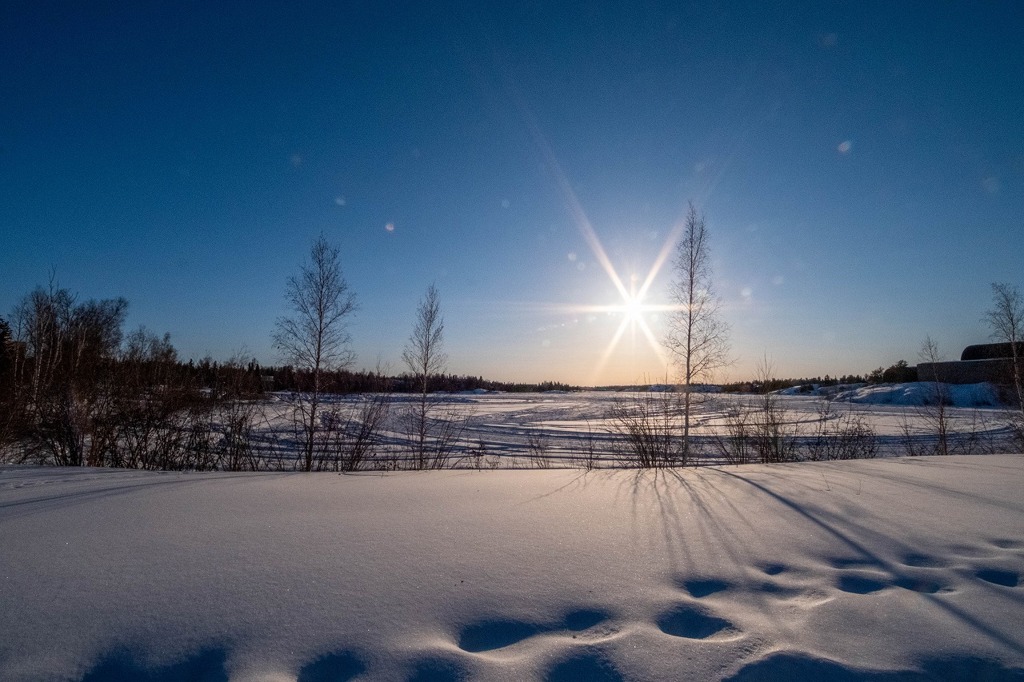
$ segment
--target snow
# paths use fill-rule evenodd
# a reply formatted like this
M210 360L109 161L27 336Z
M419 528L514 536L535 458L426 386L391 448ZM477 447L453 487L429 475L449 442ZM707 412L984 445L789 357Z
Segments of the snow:
M806 397L828 397L837 401L850 403L912 407L936 404L936 395L942 395L947 403L956 407L996 407L1000 405L998 390L992 383L982 383L962 385L930 382L911 382L907 383L869 385L863 384L835 385L831 386L809 385L795 386L778 391L778 395Z
M242 680L476 680L859 679L875 673L888 679L1024 679L1024 457L1017 454L663 470L452 471L380 474L172 473L0 466L0 680Z
M885 384L859 387L841 392L835 395L835 400L848 402L869 404L911 406L935 405L937 396L943 396L946 402L956 407L991 407L1000 405L997 388L989 383L982 383L962 385L948 384L937 384L933 382L912 382L897 384Z
M793 396L833 397L837 394L858 389L867 385L863 383L856 383L854 384L839 384L823 386L819 384L806 384L798 385L779 390L776 393L780 395Z

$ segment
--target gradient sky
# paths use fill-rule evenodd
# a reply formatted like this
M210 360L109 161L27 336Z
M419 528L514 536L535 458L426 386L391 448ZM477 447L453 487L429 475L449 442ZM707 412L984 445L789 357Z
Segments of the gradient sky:
M716 281L737 362L723 378L745 378L766 354L782 377L860 373L904 358L914 364L922 340L930 334L950 358L989 335L982 321L992 280L1024 285L1024 2L516 3L56 2L9 0L0 5L0 315L51 275L83 299L124 296L130 300L129 325L170 332L181 357L224 359L241 350L267 364L276 362L270 339L275 318L287 313L283 288L320 232L340 248L344 273L361 306L350 327L359 368L398 364L419 299L432 281L440 288L451 371L505 380L619 383L664 376L665 367L649 340L663 336L663 314L650 310L623 326L624 314L599 308L623 303L608 271L639 289L655 269L644 304L664 304L671 267L654 268L691 200L707 215Z

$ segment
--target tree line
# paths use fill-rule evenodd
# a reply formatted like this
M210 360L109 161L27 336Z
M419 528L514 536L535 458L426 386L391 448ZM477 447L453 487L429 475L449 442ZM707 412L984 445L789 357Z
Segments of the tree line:
M172 469L267 469L269 452L276 468L351 470L363 466L376 447L395 449L396 432L408 453L393 466L424 469L449 466L462 443L468 416L438 396L440 391L491 390L572 390L562 383L510 384L448 374L440 291L431 283L420 301L401 357L406 371L396 376L381 369L354 371L348 326L359 304L341 272L339 250L320 235L296 275L286 281L287 314L277 319L272 340L282 364L264 369L254 360L181 362L167 334L160 336L142 327L125 333L126 299L82 300L52 282L25 295L6 320L0 317L0 451L9 459L57 464ZM640 449L635 462L645 466L686 465L695 460L693 429L701 419L716 372L731 363L729 334L713 284L706 219L690 204L674 261L667 331L663 341L676 373L675 397L656 405L635 403L612 414L619 435ZM1013 347L1014 393L1022 404L1020 347L1024 306L1016 286L993 284L993 307L986 316L996 339ZM762 424L762 461L785 461L777 416L783 411L774 398L766 397L755 411L734 417L740 437L750 424ZM775 390L796 384L860 383L861 377L780 380L767 371L743 385L725 387L770 396ZM894 382L916 380L916 369L903 361L869 372L865 382ZM276 422L289 424L260 440L253 435L272 421L257 400L267 390L281 392ZM348 393L372 397L340 403L333 396ZM929 339L925 359L934 361L939 355ZM1023 404L1016 429L1024 434ZM391 394L406 394L408 399L391 401ZM852 433L861 434L863 424L852 424Z
M119 466L137 468L215 468L222 454L212 431L218 407L259 392L258 374L236 362L223 363L211 374L210 368L180 363L168 334L157 335L141 327L125 334L124 323L128 304L124 298L79 301L71 292L52 284L47 288L38 287L19 302L7 320L0 319L0 447L17 451L9 459L75 466Z

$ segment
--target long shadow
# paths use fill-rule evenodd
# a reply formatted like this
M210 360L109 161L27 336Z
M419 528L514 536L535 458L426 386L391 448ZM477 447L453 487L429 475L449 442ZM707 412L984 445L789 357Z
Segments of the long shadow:
M524 501L519 504L527 504L550 497L570 489L585 488L590 477L600 475L604 471L593 471L589 472L581 469L580 473L572 478L564 484L546 493L539 494Z
M921 664L922 670L889 670L881 671L861 669L795 652L777 652L763 659L745 666L736 674L727 678L728 682L774 682L780 680L791 682L818 682L824 680L831 682L922 682L938 680L1014 681L1024 680L1024 669L1005 667L998 662L969 657L937 658L924 660Z
M691 564L692 548L715 542L739 568L746 564L734 548L741 547L742 543L720 541L730 534L730 529L720 522L705 498L691 483L689 474L700 476L697 469L656 468L636 470L628 484L632 514L635 525L643 519L640 508L649 500L653 500L655 506L653 518L657 518L662 546L667 550L671 570L676 573L685 572ZM687 535L683 521L686 515L692 513L697 522L696 527L701 536L695 538ZM733 507L738 519L744 518ZM681 490L685 490L684 496L676 493ZM722 500L728 502L723 495Z
M863 536L876 537L887 542L900 544L903 555L914 555L916 548L880 531L874 525L859 523L848 517L842 517L843 523ZM1020 592L1007 593L999 590L998 585L1007 586L999 581L988 581L983 579L980 583L975 584L980 588L995 591L1004 599L1024 604L1024 593ZM925 590L920 589L930 583L905 574L895 573L893 584L920 592ZM951 490L940 486L927 488L931 492L949 493L964 497L972 501L989 502L983 498L969 495L963 495L961 491ZM892 570L893 563L878 563L877 557L866 557L863 563L884 570ZM783 481L792 484L793 480L775 472L760 471L758 475ZM908 482L903 479L891 476L876 476L873 471L870 475L874 478L884 478L893 482L902 484ZM815 517L822 523L827 523L826 518L837 518L837 514L822 512ZM998 574L1004 573L997 569L989 569ZM813 486L808 486L808 490L817 490ZM746 479L742 479L749 484L756 485ZM831 484L827 479L823 479L826 484ZM802 509L809 514L806 507ZM713 485L709 479L708 485ZM858 542L858 547L864 546ZM983 572L987 569L979 569Z
M976 494L936 484L911 480L882 473L871 474L877 478L933 492L940 492L952 497L964 499L973 502L981 501L988 505L1008 511L1024 514L1024 504L1012 504L989 499Z
M888 573L891 579L898 581L907 579L894 564L873 553L864 546L838 529L810 513L806 509L762 485L729 471L719 470L722 474L747 484L776 501L820 528ZM988 637L999 642L1004 646L1018 654L1024 654L1024 644L989 626L963 610L931 594L919 593L921 597Z

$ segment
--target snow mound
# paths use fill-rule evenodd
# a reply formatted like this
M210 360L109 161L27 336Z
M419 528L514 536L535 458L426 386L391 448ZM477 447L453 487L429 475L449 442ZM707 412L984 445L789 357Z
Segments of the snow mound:
M869 385L835 394L835 400L854 403L905 406L937 405L938 396L943 396L945 403L957 407L977 407L1000 406L997 388L990 383L983 383L962 385L950 384L937 384L933 382L910 382L912 383Z
M823 386L819 384L806 384L789 387L775 392L780 395L795 396L811 396L815 397L830 396L835 396L842 393L860 388L867 384L859 383L857 384L840 384Z
M36 680L173 680L309 682L328 680L621 680L1023 679L1024 673L1024 456L1001 455L666 470L447 471L380 475L175 473L0 466L0 679L9 682Z

